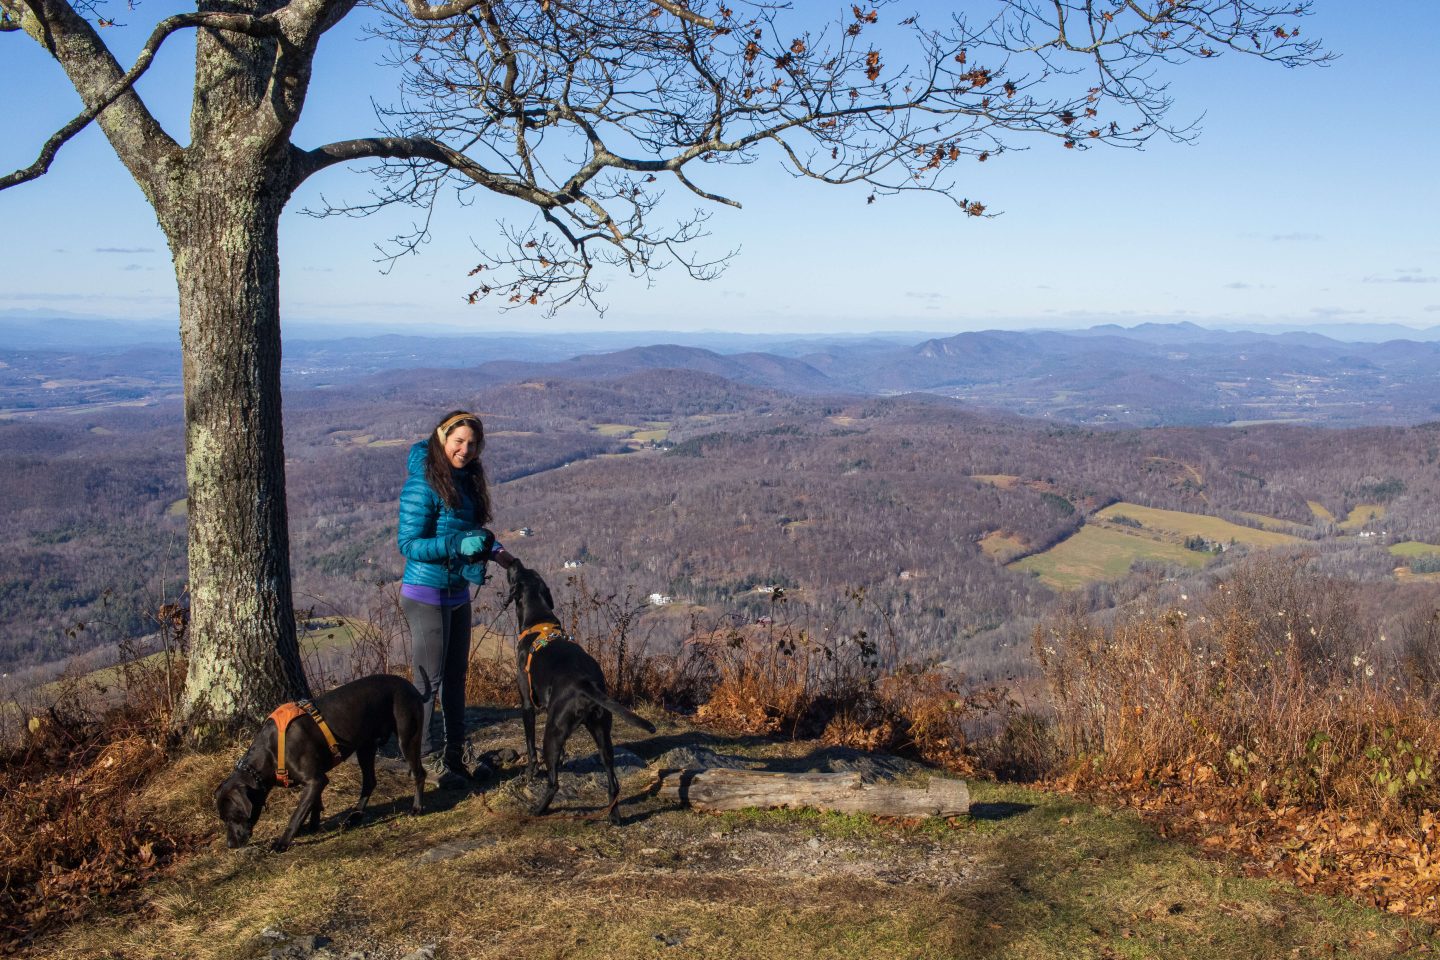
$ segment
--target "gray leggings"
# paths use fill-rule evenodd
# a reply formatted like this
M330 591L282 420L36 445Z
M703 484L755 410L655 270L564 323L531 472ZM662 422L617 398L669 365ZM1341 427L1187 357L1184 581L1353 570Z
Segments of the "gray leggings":
M465 735L465 689L470 643L471 606L469 602L453 607L441 607L402 597L401 606L410 626L415 685L423 691L428 677L433 695L424 702L422 723L422 753L427 756L440 750L443 741L445 762L453 766L461 766ZM439 694L444 723L442 732L434 715L435 693Z

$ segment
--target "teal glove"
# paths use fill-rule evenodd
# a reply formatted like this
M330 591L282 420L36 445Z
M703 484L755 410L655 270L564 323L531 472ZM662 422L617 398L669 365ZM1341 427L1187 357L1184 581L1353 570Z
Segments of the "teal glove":
M484 556L488 555L490 548L494 541L493 535L486 531L467 534L461 538L457 547L457 552L463 557Z

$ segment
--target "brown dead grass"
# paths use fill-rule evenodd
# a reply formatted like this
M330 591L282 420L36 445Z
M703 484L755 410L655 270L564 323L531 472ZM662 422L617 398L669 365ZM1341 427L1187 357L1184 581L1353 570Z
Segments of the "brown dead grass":
M154 686L139 687L119 706L87 693L83 686L66 685L57 702L30 719L22 744L0 758L0 952L20 946L38 933L89 913L97 899L125 895L156 876L196 842L196 834L179 823L149 816L136 797L165 767L169 757L163 726L157 726L152 715Z
M1392 911L1440 920L1440 831L1433 812L1440 806L1440 723L1430 703L1371 663L1372 654L1356 641L1362 630L1352 586L1310 573L1292 560L1263 558L1247 564L1203 604L1128 617L1105 630L1076 615L1061 618L1035 635L1057 711L1058 731L1072 770L1061 782L1071 788L1099 791L1157 816L1169 831L1195 836L1206 846L1230 851L1296 882L1346 894Z

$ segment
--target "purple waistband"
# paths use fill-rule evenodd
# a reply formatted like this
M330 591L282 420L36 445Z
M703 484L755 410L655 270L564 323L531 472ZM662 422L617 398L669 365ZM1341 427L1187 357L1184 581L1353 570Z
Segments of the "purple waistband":
M471 601L469 588L461 588L454 590L448 590L421 585L409 584L402 584L401 596L425 604L443 607L456 607Z

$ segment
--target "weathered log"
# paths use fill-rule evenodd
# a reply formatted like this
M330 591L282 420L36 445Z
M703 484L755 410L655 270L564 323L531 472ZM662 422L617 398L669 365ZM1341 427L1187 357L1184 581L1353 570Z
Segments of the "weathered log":
M727 811L748 808L809 807L830 811L906 817L953 816L968 813L970 799L965 781L933 777L925 789L883 784L864 784L859 774L783 773L720 768L697 770L661 770L654 785L659 795L705 811Z

